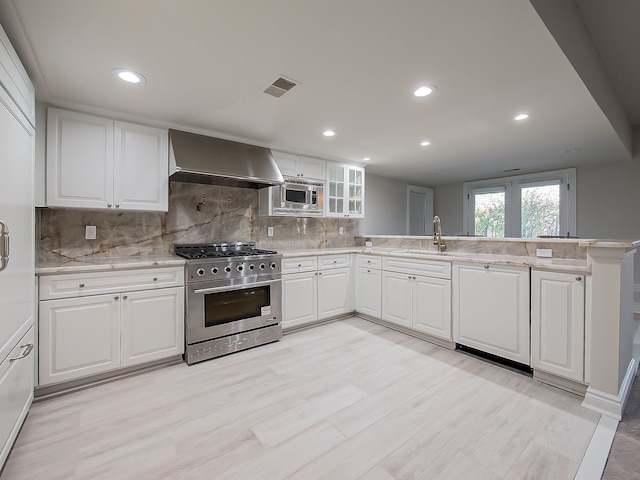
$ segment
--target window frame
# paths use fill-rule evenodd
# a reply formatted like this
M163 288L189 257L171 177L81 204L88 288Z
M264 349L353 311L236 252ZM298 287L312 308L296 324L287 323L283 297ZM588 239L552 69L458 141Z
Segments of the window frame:
M473 193L483 193L504 188L505 194L505 238L521 238L521 188L539 185L548 185L559 181L560 187L560 235L576 236L576 168L567 169L482 180L463 183L463 231L470 235L475 231L475 208Z

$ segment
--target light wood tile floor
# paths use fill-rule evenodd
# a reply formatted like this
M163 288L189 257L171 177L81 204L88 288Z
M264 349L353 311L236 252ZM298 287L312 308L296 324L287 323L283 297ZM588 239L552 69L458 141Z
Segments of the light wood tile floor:
M203 479L272 479L309 480L318 478L382 480L397 479L573 479L600 416L580 406L581 398L458 352L453 352L360 319L354 318L287 335L279 342L192 366L174 366L34 404L2 474L0 480Z

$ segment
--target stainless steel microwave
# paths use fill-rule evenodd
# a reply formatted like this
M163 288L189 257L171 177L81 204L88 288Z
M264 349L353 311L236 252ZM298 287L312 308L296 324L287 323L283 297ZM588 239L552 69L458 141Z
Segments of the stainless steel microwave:
M324 215L324 205L323 198L324 182L321 181L289 177L285 177L285 183L281 185L272 186L259 190L259 214L263 216L285 216L308 217L320 217Z

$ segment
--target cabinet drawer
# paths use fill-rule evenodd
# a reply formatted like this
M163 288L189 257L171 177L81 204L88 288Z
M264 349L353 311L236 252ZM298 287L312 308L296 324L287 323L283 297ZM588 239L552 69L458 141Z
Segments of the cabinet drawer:
M425 276L449 279L451 278L451 263L447 262L435 261L399 259L393 258L384 258L383 261L384 270Z
M380 269L382 264L381 257L372 255L357 255L357 266L362 267Z
M306 256L304 257L298 257L286 258L282 260L282 274L292 273L296 273L310 271L315 271L317 267L317 256Z
M350 264L350 254L337 254L335 255L328 255L318 256L318 269L321 270L332 269L330 268L348 267Z
M184 269L180 267L168 267L166 268L154 268L134 270L101 272L77 274L66 274L41 276L39 280L39 300L57 299L136 290L143 290L179 286L184 286Z

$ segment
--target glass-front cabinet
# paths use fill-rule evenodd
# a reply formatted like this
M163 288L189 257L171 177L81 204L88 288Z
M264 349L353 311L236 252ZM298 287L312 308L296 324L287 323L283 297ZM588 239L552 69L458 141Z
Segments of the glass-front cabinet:
M343 217L364 218L364 180L365 176L363 167L351 165L327 162L327 190L325 193L326 202L325 211L326 216L335 217Z

